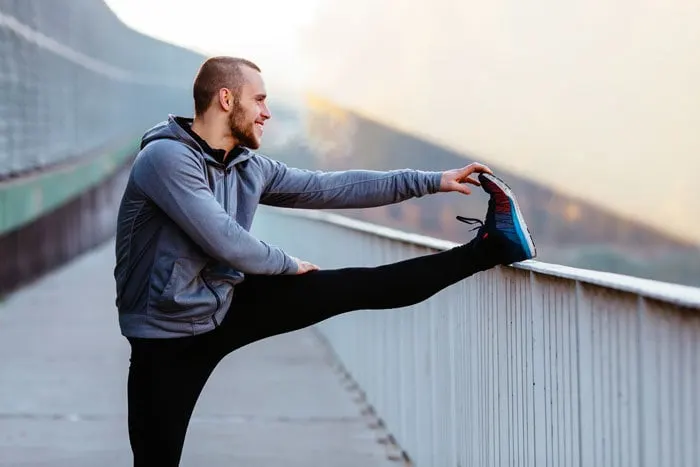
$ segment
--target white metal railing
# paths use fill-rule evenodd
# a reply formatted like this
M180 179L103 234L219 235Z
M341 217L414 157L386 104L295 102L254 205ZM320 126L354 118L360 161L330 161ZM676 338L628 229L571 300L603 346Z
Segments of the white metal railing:
M513 466L700 466L700 289L529 261L510 267L499 267L464 280L420 304L398 310L353 312L323 322L318 327L401 446L418 467ZM326 213L263 208L254 228L265 239L325 268L378 265L449 248L456 244L388 229Z

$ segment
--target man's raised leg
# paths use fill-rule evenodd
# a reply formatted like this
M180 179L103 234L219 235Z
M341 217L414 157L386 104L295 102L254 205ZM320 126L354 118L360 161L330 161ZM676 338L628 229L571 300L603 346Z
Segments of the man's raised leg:
M482 174L480 178L483 187L491 196L485 222L461 218L468 222L482 223L473 241L449 250L376 267L347 268L331 270L321 270L293 276L249 276L236 290L230 313L234 314L229 321L239 329L244 329L250 342L274 335L304 328L336 315L355 310L400 308L421 302L447 287L478 272L487 270L501 264L509 264L534 257L535 253L534 244L513 194L499 178Z

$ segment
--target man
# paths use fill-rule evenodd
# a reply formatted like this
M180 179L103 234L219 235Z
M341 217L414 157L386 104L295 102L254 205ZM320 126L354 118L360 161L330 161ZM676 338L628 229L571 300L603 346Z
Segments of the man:
M323 173L291 168L255 152L260 145L266 121L271 117L259 68L247 60L219 56L203 62L193 85L195 115L193 119L172 116L146 133L129 178L118 215L115 272L120 329L132 345L128 383L128 424L135 466L178 466L189 420L202 388L219 361L234 350L263 338L304 328L336 315L354 310L400 308L423 301L446 287L477 272L535 257L535 248L511 191L485 166L475 163L459 169L442 172L399 170L383 172L358 170ZM249 232L257 204L302 208L358 208L384 205L439 192L471 193L466 184L481 186L492 195L485 221L458 218L469 223L482 223L474 240L451 250L378 267L324 270L253 237Z

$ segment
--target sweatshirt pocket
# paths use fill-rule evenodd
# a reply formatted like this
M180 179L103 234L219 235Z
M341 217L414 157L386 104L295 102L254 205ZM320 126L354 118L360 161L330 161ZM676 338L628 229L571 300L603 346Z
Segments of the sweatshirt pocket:
M158 311L178 318L195 318L210 314L216 309L217 304L215 299L205 282L201 278L200 273L207 261L203 259L180 258L175 260L169 277L161 293L156 299L154 305Z

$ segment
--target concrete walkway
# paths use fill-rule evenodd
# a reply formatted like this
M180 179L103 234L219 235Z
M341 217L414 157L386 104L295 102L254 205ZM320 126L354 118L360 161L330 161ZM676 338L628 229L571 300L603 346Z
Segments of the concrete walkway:
M126 429L126 380L128 364L128 345L119 333L114 303L113 266L113 244L109 243L0 303L0 466L93 467L130 466L131 460ZM387 447L377 442L380 434L369 429L371 420L361 415L363 407L335 367L328 353L311 329L266 340L244 348L224 360L211 378L195 411L183 454L182 466L316 466L351 467L400 466L402 462L389 460Z

